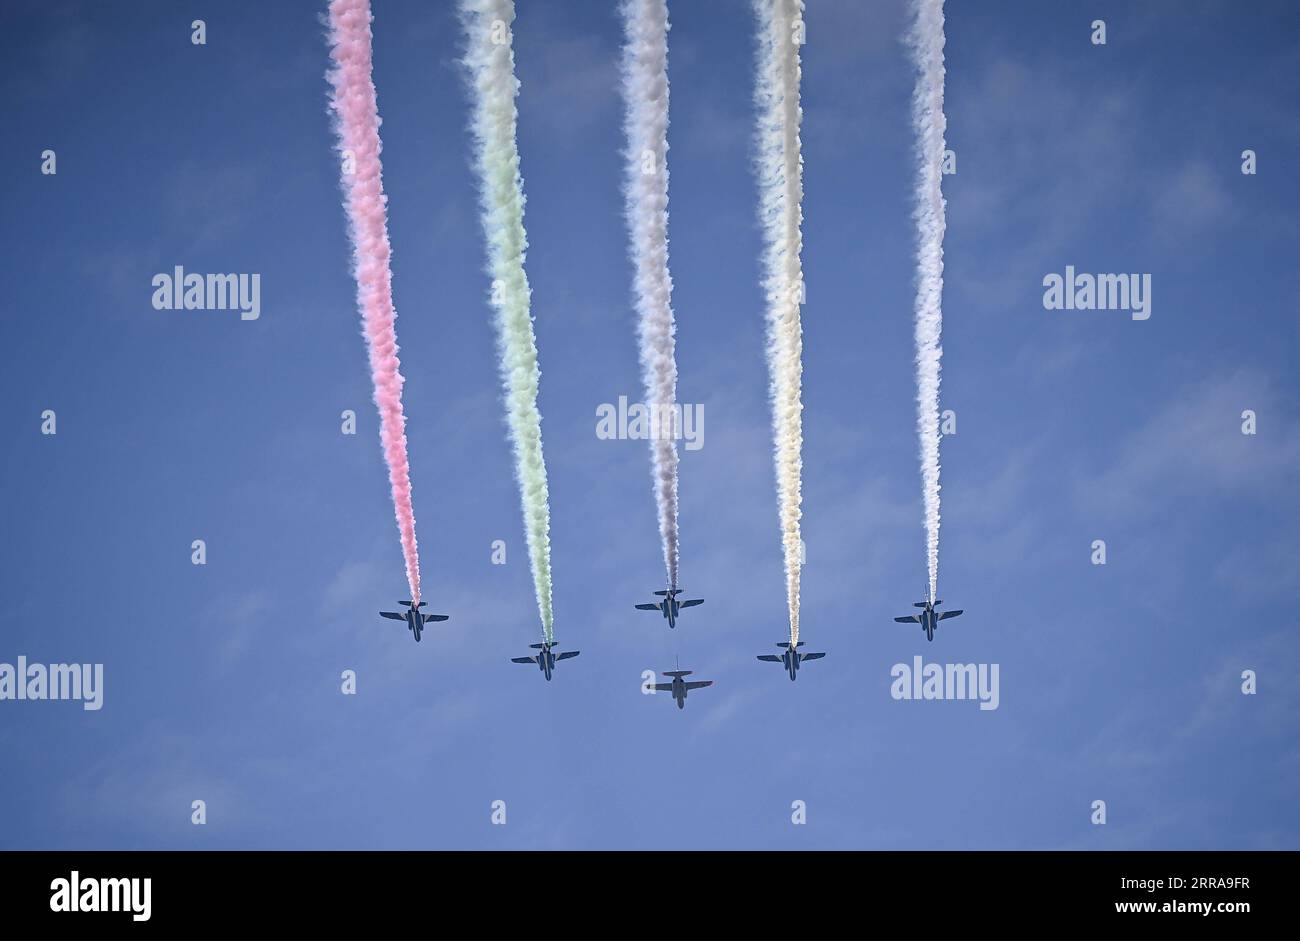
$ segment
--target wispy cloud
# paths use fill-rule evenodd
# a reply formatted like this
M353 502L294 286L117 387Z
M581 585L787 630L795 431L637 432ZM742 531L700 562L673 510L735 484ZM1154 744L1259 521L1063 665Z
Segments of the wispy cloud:
M1161 177L1154 188L1151 213L1154 233L1168 246L1177 245L1180 254L1185 254L1194 242L1192 238L1204 236L1209 230L1221 225L1232 215L1234 204L1223 183L1222 177L1203 159L1194 159L1167 176ZM1236 163L1230 161L1226 166L1236 173Z
M1226 491L1238 493L1263 493L1300 467L1300 436L1294 414L1269 377L1254 371L1240 371L1207 379L1180 389L1139 426L1124 437L1106 468L1081 478L1075 491L1080 504L1092 513L1131 518L1145 513L1190 490L1201 498ZM1258 417L1258 434L1246 435L1241 432L1243 410L1254 410Z

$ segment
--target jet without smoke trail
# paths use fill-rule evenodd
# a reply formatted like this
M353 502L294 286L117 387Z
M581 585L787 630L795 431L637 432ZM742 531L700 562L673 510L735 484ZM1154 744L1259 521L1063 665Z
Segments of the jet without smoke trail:
M763 231L768 350L775 445L775 461L792 645L798 644L802 546L800 530L802 425L800 308L804 294L800 254L802 243L802 160L800 152L799 45L802 41L803 0L755 0L754 7L759 22L757 79L755 97L758 113L756 140L760 198L760 220Z
M380 433L402 545L411 600L420 601L420 574L401 392L403 385L395 333L395 311L392 298L390 252L380 156L381 148L376 93L372 77L371 13L369 0L333 0L329 8L329 38L333 65L328 76L334 90L330 104L343 163L342 186L345 194L354 259L353 265L380 422Z
M515 76L510 25L515 17L514 0L460 0L460 14L467 41L465 58L472 100L471 128L475 145L475 164L479 177L482 221L488 248L488 270L492 278L491 302L494 309L509 434L514 453L516 477L520 487L527 545L545 644L554 643L550 557L548 490L537 398L540 373L530 311L530 290L524 268L527 241L523 221L524 198L516 136L518 82Z
M667 140L669 89L667 71L667 32L669 27L665 0L624 0L621 6L625 35L622 65L622 86L626 109L624 123L626 139L625 213L631 241L631 256L635 266L635 287L641 364L648 403L660 406L659 414L675 415L677 369L675 359L675 327L671 299L672 283L668 265L667 211L668 199ZM678 578L678 455L673 427L651 437L654 486L668 585L676 587Z
M913 0L908 41L918 74L912 102L912 118L917 140L917 170L914 215L918 228L917 263L918 267L915 312L918 424L930 599L937 595L940 514L939 403L942 316L943 244L946 222L941 176L946 120L943 108L944 84L944 25L943 0Z

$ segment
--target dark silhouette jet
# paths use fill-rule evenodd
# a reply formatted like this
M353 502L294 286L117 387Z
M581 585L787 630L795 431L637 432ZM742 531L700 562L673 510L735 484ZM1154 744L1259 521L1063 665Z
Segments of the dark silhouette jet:
M380 611L381 616L391 619L406 621L408 628L412 633L416 642L420 641L423 628L425 623L447 621L449 616L444 615L424 614L418 610L427 603L422 601L417 604L408 601L399 601L399 604L408 606L408 610L401 613Z
M713 681L698 681L690 682L684 681L683 677L692 675L693 671L679 671L668 671L662 675L673 678L671 682L655 684L653 688L658 691L667 691L672 693L672 697L676 702L679 709L684 709L686 699L689 691L708 687L713 685Z
M552 652L553 643L532 644L530 648L538 651L537 655L511 658L512 662L523 664L529 663L537 665L548 682L552 679L554 667L557 661L568 659L578 656L580 651L568 651L557 653Z
M826 656L825 652L807 653L801 653L796 649L792 649L789 642L781 642L776 645L784 649L782 655L758 655L757 659L761 661L782 663L792 682L796 680L798 671L802 662L822 658ZM799 640L797 647L804 647L804 642Z
M703 599L698 599L681 601L677 600L677 596L682 590L674 586L668 589L654 592L655 595L662 596L662 600L658 602L634 605L639 610L657 610L661 612L663 617L668 620L670 629L675 627L676 620L682 608L697 606L703 603Z
M927 588L927 600L919 603L914 603L914 607L923 609L919 614L894 618L897 623L920 623L929 641L932 641L938 622L944 619L955 617L963 613L963 609L944 612L939 612L935 610L936 605L943 604L941 600L929 600L929 592Z

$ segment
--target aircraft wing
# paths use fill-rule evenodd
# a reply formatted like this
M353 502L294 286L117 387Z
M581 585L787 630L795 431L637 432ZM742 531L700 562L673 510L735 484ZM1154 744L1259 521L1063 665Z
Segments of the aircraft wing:
M806 653L800 655L800 659L803 661L818 659L822 658L826 656L825 652L816 652L814 653Z
M561 653L556 654L555 659L558 661L567 659L578 656L581 651L566 651Z
M660 610L660 605L653 603L647 603L645 604L636 604L635 608L639 610Z
M893 619L899 623L920 623L920 616L909 616L897 617Z
M678 603L680 608L696 606L703 604L703 599L694 599L685 601Z
M405 615L398 613L380 611L380 615L386 618L398 620L405 620Z
M772 662L781 662L781 657L774 655L758 655L757 659L761 661Z
M656 691L671 692L673 687L672 683L661 683L659 684L654 684L653 687Z
M684 685L687 690L693 690L708 687L713 685L713 681L697 681L693 682L688 682Z
M537 664L537 659L533 657L517 657L515 658L511 658L511 662L517 663Z
M425 614L423 617L425 622L440 622L448 620L450 616L443 615Z
M939 614L939 620L955 617L963 613L963 609L956 610L948 611Z

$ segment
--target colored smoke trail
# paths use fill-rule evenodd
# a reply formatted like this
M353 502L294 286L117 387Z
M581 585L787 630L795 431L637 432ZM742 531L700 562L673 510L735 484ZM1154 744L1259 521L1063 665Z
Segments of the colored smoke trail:
M946 222L941 183L946 124L943 107L944 85L944 23L943 0L913 0L908 42L918 72L912 107L918 162L916 182L914 216L918 229L915 325L917 376L918 430L923 489L924 517L930 598L937 597L940 513L939 406L942 319L943 245Z
M802 166L799 131L801 112L799 101L800 65L799 46L803 38L803 0L755 0L754 7L759 22L758 59L755 98L758 114L756 139L760 202L759 213L764 245L764 266L770 394L772 400L776 474L787 589L791 643L798 644L802 547L800 528L802 452L801 355L802 346L800 312L804 294L800 255L802 244Z
M396 336L385 197L382 182L380 123L372 74L371 10L369 0L333 0L329 7L329 38L333 65L327 76L334 89L330 104L343 165L342 183L349 220L358 303L361 311L374 388L374 399L380 415L380 436L386 462L412 602L420 601L420 573L401 392L403 386Z
M488 271L493 280L490 302L494 308L509 433L514 452L516 478L519 483L527 544L545 642L553 642L552 586L550 560L548 490L537 398L540 372L530 312L530 291L524 267L527 242L523 221L524 197L516 135L518 81L515 76L510 25L516 16L513 0L460 0L460 15L468 43L464 59L472 98L471 128L475 145L475 164L479 178L482 221L488 248Z
M668 263L668 197L667 140L669 93L667 70L667 32L669 28L666 0L624 0L621 6L625 35L622 64L622 86L625 103L625 213L631 241L630 252L635 268L635 288L640 359L648 404L665 417L657 435L651 435L652 473L664 559L670 585L676 588L678 576L678 453L673 429L666 416L676 416L675 324L671 303L672 283Z

